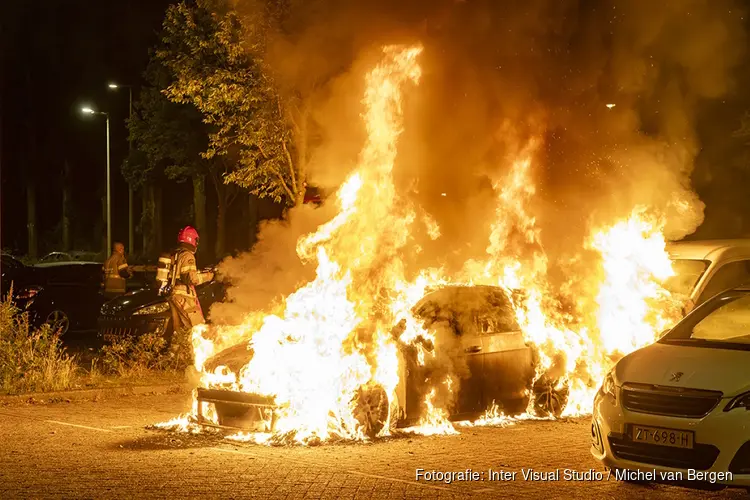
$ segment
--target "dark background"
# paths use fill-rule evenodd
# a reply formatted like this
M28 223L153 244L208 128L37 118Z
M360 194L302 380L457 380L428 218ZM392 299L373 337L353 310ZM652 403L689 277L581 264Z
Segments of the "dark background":
M155 42L168 0L144 0L107 2L91 0L4 0L0 6L0 34L2 39L0 93L0 166L2 187L0 247L4 250L23 255L27 251L25 175L36 180L39 255L60 248L63 165L69 164L72 204L72 249L99 251L105 228L102 216L102 198L105 193L105 118L82 115L79 110L83 104L111 113L112 208L113 239L127 241L128 192L120 168L128 147L125 123L128 112L128 89L110 90L107 83L133 84L135 99L148 58L148 50ZM736 237L750 234L748 189L750 176L742 140L732 137L748 104L749 73L745 63L736 74L735 90L730 96L701 107L698 124L702 147L693 176L693 186L707 205L705 222L693 237ZM190 223L191 185L171 182L164 185L164 241L169 242L179 226ZM248 245L245 204L235 207L227 229L229 250ZM208 190L209 228L213 217L212 193ZM136 225L140 216L140 198L135 201ZM267 204L264 210L271 215L275 209ZM136 248L140 248L140 236L136 232Z
M22 253L26 251L26 226L25 175L33 175L37 182L37 223L41 255L50 250L46 244L58 242L62 194L61 186L64 161L69 163L72 203L72 244L74 248L99 250L96 237L104 231L101 197L105 194L106 162L105 117L83 116L79 108L85 104L111 114L112 209L113 239L127 239L127 186L119 170L128 148L125 120L128 115L128 89L109 90L108 81L137 85L148 60L148 48L153 45L168 2L157 0L120 2L80 1L3 1L2 13L3 45L2 128L2 248ZM167 197L165 207L171 205Z

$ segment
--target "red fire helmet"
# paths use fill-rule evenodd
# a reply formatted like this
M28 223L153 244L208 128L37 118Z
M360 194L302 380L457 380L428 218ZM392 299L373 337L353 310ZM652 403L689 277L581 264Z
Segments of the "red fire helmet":
M177 239L179 243L188 243L196 247L198 246L199 235L196 229L191 226L187 226L179 231Z

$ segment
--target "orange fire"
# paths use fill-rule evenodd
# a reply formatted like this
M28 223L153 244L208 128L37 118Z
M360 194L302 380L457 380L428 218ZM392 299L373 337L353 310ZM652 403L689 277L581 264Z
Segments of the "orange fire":
M369 435L353 404L362 388L379 387L387 396L390 408L397 407L397 387L403 375L397 343L414 345L420 365L437 352L425 349L416 339L436 339L410 311L430 286L449 284L488 284L523 293L512 296L517 320L527 342L538 350L537 379L549 376L554 388L568 391L564 416L589 413L596 389L616 358L655 340L657 334L675 320L673 300L660 284L673 273L662 233L663 221L646 207L639 207L608 226L592 228L581 249L600 255L590 271L597 276L598 286L586 292L593 310L577 318L562 312L547 278L548 259L542 244L542 236L528 205L536 193L533 181L534 156L541 142L534 138L520 152L507 177L496 183L497 205L485 259L468 261L460 273L448 277L442 269L424 269L417 278L405 276L403 258L420 251L409 237L413 223L423 223L431 239L440 239L440 227L429 213L408 203L397 194L392 175L399 137L403 129L402 94L420 81L420 66L416 63L422 47L386 46L382 61L368 74L363 116L368 135L356 168L337 193L338 214L296 244L300 259L317 263L316 278L288 296L275 314L250 313L242 325L214 329L213 341L205 338L205 324L194 329L195 368L201 373L203 387L219 387L273 397L278 407L274 432L240 433L231 438L266 444L281 435L301 444L337 438L363 440ZM449 409L439 407L434 386L425 397L422 421L407 431L425 434L456 433L448 418ZM207 358L244 338L255 355L236 375L223 366L210 373L203 369ZM462 425L506 425L513 421L493 405L480 420ZM162 425L189 429L189 419L183 418ZM438 382L449 393L455 389L452 377ZM400 323L403 328L395 339L392 326ZM386 423L378 435L387 435L390 427ZM519 419L537 418L528 413ZM201 413L212 418L209 408Z

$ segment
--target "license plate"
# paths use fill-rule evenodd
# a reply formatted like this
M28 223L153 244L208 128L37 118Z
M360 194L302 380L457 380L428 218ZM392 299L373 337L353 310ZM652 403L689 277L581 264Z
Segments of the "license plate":
M694 433L691 431L686 431L636 425L631 426L631 437L634 442L641 443L652 444L677 448L692 449L694 445Z

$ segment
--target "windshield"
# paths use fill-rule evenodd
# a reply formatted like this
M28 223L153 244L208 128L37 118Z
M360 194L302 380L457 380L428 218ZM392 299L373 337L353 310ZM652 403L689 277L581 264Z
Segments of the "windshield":
M711 311L702 317L687 318L682 324L677 326L664 340L681 342L690 341L709 341L715 343L738 344L750 344L750 294L744 294L738 295L730 294L717 299L706 305L706 309Z
M672 259L672 265L675 275L669 278L665 281L663 286L671 293L689 296L692 292L695 286L707 268L709 263L702 260L678 259Z

